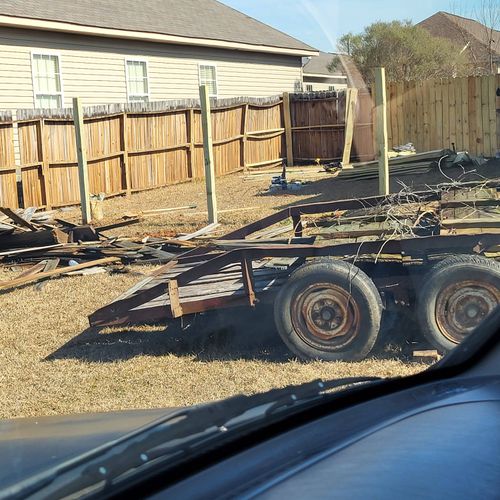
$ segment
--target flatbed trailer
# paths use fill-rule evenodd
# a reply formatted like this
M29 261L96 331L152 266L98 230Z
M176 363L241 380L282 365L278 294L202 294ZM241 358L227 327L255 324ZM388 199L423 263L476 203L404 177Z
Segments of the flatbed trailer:
M435 309L425 323L429 339L442 351L452 347L471 331L472 324L500 302L500 264L495 261L500 255L500 216L488 218L471 228L465 217L458 232L451 227L430 227L422 234L394 235L365 239L344 237L323 240L305 235L303 219L314 214L334 214L352 210L402 206L417 203L422 206L443 202L443 193L447 193L446 207L487 207L490 212L500 206L495 194L491 199L474 199L468 205L459 197L450 200L450 192L484 190L497 193L500 181L449 185L444 189L291 206L185 253L163 266L108 305L89 316L91 326L107 326L168 321L212 310L241 306L253 307L259 302L274 302L277 327L283 339L292 350L303 358L342 359L361 359L370 351L378 335L383 311L400 308L413 309L422 316L429 309ZM469 272L478 278L461 279L463 293L449 289L451 303L437 296L433 303L422 305L427 309L418 311L419 291L430 281L437 266L437 275ZM255 233L290 219L293 225L293 235L277 242L250 239ZM441 271L436 262L450 262L450 270ZM447 319L451 307L460 316L462 323L455 318ZM464 261L455 262L457 256L464 256ZM479 317L466 319L471 314ZM425 293L432 295L432 288Z

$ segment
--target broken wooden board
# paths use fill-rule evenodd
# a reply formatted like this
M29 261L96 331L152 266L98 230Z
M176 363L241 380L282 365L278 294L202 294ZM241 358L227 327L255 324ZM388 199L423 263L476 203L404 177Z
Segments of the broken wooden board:
M15 278L8 281L0 282L0 290L4 290L17 287L23 285L45 279L66 274L70 272L91 267L98 265L103 265L118 262L120 259L116 257L106 257L108 258L98 259L73 266L55 269L33 275L20 278Z
M54 244L67 243L69 238L68 234L58 229L45 229L43 230L33 231L11 234L0 239L0 249L4 250L9 249L17 249L21 248L45 246Z

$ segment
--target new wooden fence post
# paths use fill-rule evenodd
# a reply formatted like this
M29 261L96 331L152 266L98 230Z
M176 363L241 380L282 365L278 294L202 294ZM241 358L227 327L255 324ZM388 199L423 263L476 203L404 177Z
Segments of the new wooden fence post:
M387 126L386 90L385 77L385 68L375 68L375 100L376 122L377 152L379 167L379 195L389 195L389 180L388 149Z
M217 205L215 187L215 177L213 155L212 132L212 128L210 108L210 100L207 85L201 85L199 89L201 106L202 126L203 134L204 154L205 176L209 224L217 223Z
M83 224L87 224L91 221L88 174L88 170L85 145L84 132L83 109L79 98L73 98L73 113L75 128L76 147L77 151L79 180L80 193L82 216L82 220Z
M346 92L346 102L345 125L345 135L342 165L345 169L350 163L350 159L352 146L354 128L354 124L358 91L356 88L348 88Z
M188 170L188 176L191 181L194 177L194 109L191 108L187 110L186 118L187 122L187 128L188 152L187 156Z
M294 162L293 153L293 144L292 127L291 118L290 101L290 97L288 92L283 92L283 113L285 133L286 152L287 162L287 166L293 166Z

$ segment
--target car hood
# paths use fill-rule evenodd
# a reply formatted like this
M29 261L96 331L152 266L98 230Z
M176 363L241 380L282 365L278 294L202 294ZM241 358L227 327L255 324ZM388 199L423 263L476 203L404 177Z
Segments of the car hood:
M0 489L5 488L86 452L148 424L159 418L173 413L177 409L158 409L61 416L5 420L0 420Z

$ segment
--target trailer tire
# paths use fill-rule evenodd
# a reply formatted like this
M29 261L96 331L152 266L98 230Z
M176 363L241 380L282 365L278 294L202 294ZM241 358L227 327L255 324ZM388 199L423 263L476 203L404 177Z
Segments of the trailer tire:
M318 359L328 361L353 361L365 358L376 342L380 327L383 306L380 295L372 280L359 268L351 264L330 259L320 259L305 264L293 272L276 297L274 308L275 323L279 334L290 350L303 360Z
M500 263L491 259L479 256L465 255L457 255L446 259L435 265L425 277L425 281L418 296L417 311L417 317L425 337L439 352L444 353L452 349L470 334L500 303Z

